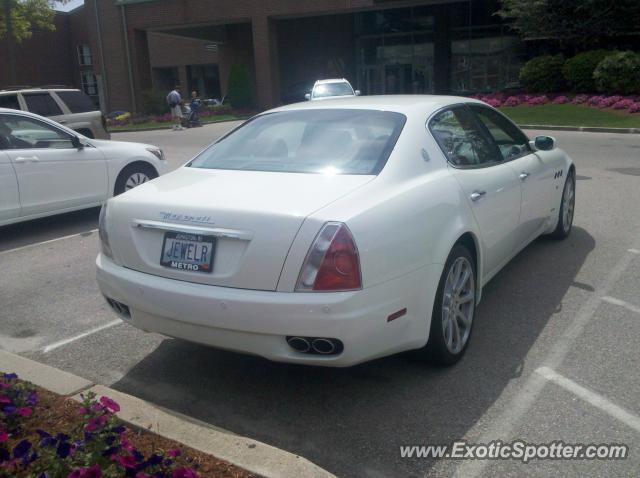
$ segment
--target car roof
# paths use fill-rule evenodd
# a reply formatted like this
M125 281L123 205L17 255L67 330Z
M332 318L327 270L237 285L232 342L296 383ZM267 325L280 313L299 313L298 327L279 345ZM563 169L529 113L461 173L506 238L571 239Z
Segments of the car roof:
M316 85L332 83L350 83L344 78L336 78L332 79L327 79L317 80L315 83Z
M382 95L378 96L351 96L327 98L320 102L316 101L297 103L276 108L267 112L274 112L313 109L365 109L391 111L406 114L419 111L425 113L434 112L439 109L451 105L465 103L474 103L485 104L480 101L466 97L435 95Z
M33 92L64 91L81 91L76 88L26 88L24 89L12 89L0 90L0 95L4 94L27 93Z

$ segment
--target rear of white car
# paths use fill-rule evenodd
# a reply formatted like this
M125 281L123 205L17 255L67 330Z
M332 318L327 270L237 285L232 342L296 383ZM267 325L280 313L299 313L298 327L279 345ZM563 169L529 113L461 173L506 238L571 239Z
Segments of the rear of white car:
M363 136L354 152L344 147L336 128L343 119L339 110L316 123L314 132L326 128L320 138L303 138L310 146L304 153L310 171L274 171L277 167L269 163L269 154L280 157L284 145L261 143L261 137L240 140L229 148L242 148L241 143L256 141L255 146L264 156L253 164L247 159L242 170L233 170L221 145L207 158L206 150L190 167L185 167L109 201L103 212L100 225L103 249L97 260L98 282L105 297L122 318L139 328L222 348L260 355L273 360L337 366L344 366L425 344L427 322L417 321L420 331L401 323L381 326L408 312L412 315L424 308L407 297L424 282L425 269L381 284L363 271L357 235L351 230L347 219L334 211L324 216L329 207L348 202L350 196L373 182L392 150L404 123L404 115L388 112L354 111L363 118L352 121L356 128L367 127L367 116L372 117L369 136ZM351 156L344 164L351 174L312 170L323 165L314 156L319 151L330 154L334 149L328 142ZM298 123L295 119L275 127L293 131ZM287 138L288 148L297 139Z

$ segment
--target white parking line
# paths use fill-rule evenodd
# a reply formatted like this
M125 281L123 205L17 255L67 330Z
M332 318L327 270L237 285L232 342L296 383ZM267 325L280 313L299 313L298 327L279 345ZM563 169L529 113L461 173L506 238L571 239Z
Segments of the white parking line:
M593 406L601 410L637 431L640 432L640 418L632 413L622 408L610 401L606 398L582 386L547 367L541 367L535 371L547 380L556 384L587 402Z
M580 335L591 320L602 301L620 278L634 258L630 249L627 254L624 254L610 272L604 281L584 303L553 347L542 365L552 369L558 368L570 350L573 343ZM476 441L480 443L488 443L496 439L506 440L522 418L534 404L546 384L546 380L538 374L532 373L502 412L491 423ZM468 478L479 477L490 462L486 460L472 460L461 463L455 471L454 476Z
M51 243L71 238L80 236L87 235L94 233L98 231L98 229L94 229L82 232L52 239L15 248L6 250L0 251L0 255L8 254L11 253L27 249L34 247Z
M640 314L640 307L636 306L635 305L625 301L612 297L608 296L604 296L602 300L609 303L623 307L633 312Z
M119 318L108 323L98 327L96 327L87 331L70 338L62 340L46 346L42 349L43 353L48 353L58 348L90 335L122 323L124 323Z

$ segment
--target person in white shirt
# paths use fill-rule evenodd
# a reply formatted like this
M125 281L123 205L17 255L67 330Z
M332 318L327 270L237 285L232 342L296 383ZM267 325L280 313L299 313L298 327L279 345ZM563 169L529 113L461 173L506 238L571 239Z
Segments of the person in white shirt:
M176 85L174 89L167 95L166 99L171 111L172 119L174 123L173 126L173 130L181 130L185 129L182 125L183 114L182 111L182 100L180 92L180 86Z

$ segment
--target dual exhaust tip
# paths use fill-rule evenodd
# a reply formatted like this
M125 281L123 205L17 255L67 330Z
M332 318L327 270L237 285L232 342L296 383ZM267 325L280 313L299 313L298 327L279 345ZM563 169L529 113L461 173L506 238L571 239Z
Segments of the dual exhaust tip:
M335 355L341 353L344 348L343 344L340 340L332 338L291 336L287 336L286 341L291 348L301 353L325 355Z

